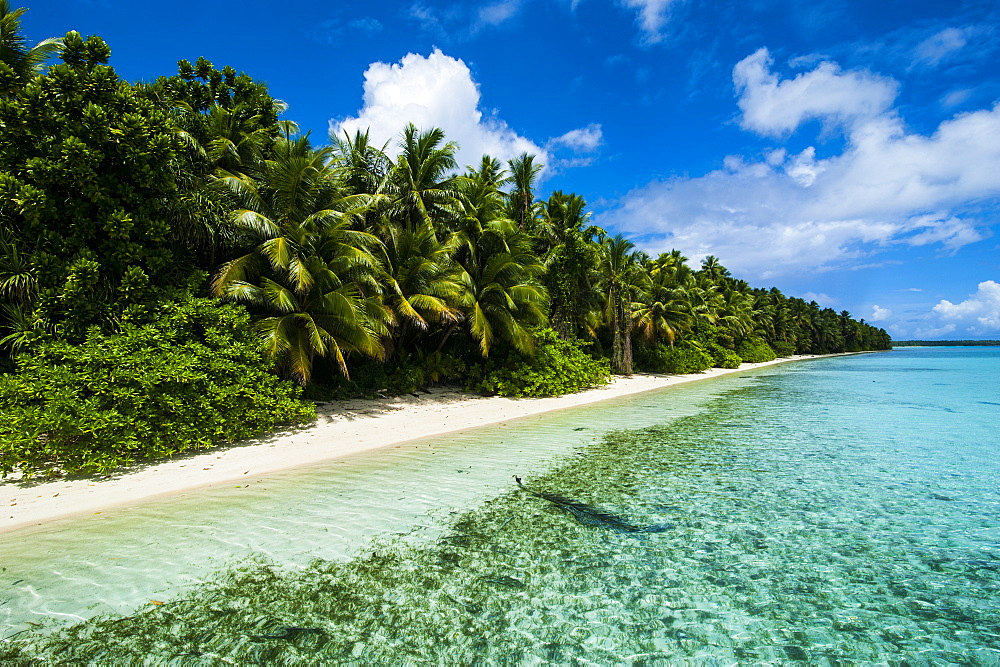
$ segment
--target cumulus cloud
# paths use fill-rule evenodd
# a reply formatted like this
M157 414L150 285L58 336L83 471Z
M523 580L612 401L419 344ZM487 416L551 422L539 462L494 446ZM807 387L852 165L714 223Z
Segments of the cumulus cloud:
M330 131L339 136L359 130L369 130L375 144L389 143L389 151L395 154L397 139L405 124L410 122L422 129L438 127L444 130L446 138L459 144L457 158L460 166L478 164L482 155L487 154L502 160L510 159L524 152L536 154L543 163L547 158L546 151L530 140L518 134L501 119L480 109L480 92L466 64L460 59L449 57L437 49L427 56L411 53L395 64L377 62L370 65L364 76L363 106L356 117L330 121Z
M820 119L825 122L846 125L882 114L891 106L896 96L898 87L895 81L864 71L843 72L836 63L825 61L810 71L782 81L771 69L773 60L768 49L762 48L736 64L733 73L733 80L740 97L738 104L742 112L741 125L745 128L767 136L779 136L792 132L806 121Z
M932 308L932 312L939 317L944 327L951 327L952 331L959 328L973 335L1000 335L1000 284L990 279L978 284L977 291L966 299L957 304L944 299Z
M603 137L601 124L591 124L583 128L572 130L558 137L551 139L548 143L548 147L553 148L562 146L577 152L591 152L597 149L601 145Z
M727 156L722 168L698 177L679 177L647 184L632 191L596 218L595 223L637 239L645 251L655 253L677 248L696 260L713 253L738 274L758 279L856 266L872 255L896 245L937 246L947 253L986 237L975 216L976 206L1000 197L1000 105L947 119L930 135L913 134L889 105L896 90L895 83L867 73L842 72L832 63L822 62L809 72L783 80L770 71L770 55L764 49L737 64L734 78L744 83L739 87L743 126L768 137L792 131L807 118L833 119L845 128L846 146L841 154L819 159L812 147L793 155L781 146L765 152L763 157ZM814 100L807 93L820 80L830 86Z
M815 147L808 147L792 159L785 168L786 173L798 184L803 187L810 187L815 182L817 177L825 170L825 166L816 162L815 157ZM769 156L768 162L780 165L782 161L771 162L776 158Z
M653 43L661 41L662 37L661 31L667 21L669 7L677 0L620 0L624 7L637 10L639 24L646 41Z
M881 307L877 305L873 305L873 310L868 319L872 322L877 322L884 321L890 318L893 314L891 309Z

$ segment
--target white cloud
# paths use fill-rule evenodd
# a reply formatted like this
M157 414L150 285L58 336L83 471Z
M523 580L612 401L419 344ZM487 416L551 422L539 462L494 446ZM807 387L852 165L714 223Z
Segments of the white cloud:
M506 0L482 7L478 12L478 16L480 24L494 26L502 24L518 13L521 4L520 0Z
M662 40L661 30L667 22L668 8L678 0L619 0L624 7L638 10L639 23L647 42L654 43Z
M913 334L916 340L933 340L938 339L955 331L957 327L953 324L949 324L941 327L921 328L916 329Z
M857 121L878 116L891 106L897 91L897 84L892 80L864 71L842 72L836 63L823 61L813 70L783 81L771 71L772 59L767 48L762 48L736 64L733 73L733 80L740 97L738 104L743 112L741 123L743 127L767 136L779 136L792 132L804 122L818 118L828 124L849 125Z
M763 157L726 156L722 168L698 177L679 177L650 183L632 191L596 218L595 223L635 238L643 249L654 254L676 248L696 260L712 253L739 276L758 279L859 265L871 255L897 245L936 246L949 253L986 237L973 213L980 207L1000 197L1000 105L947 119L930 135L911 134L894 110L886 106L896 88L893 82L855 73L840 74L835 65L821 62L815 69L788 81L770 73L767 51L760 51L737 65L743 79L744 126L769 135L793 129L806 117L849 119L843 153L819 160L811 147L795 155L780 147L764 152ZM830 83L833 91L861 90L861 96L852 103L847 93L820 95L821 102L804 100L802 93L820 79ZM751 91L770 91L761 98ZM777 116L764 114L770 108Z
M546 151L530 140L518 134L501 119L480 110L480 91L464 61L434 50L429 56L409 53L397 64L372 63L365 73L363 106L356 117L330 121L330 131L339 136L359 130L369 130L374 144L380 145L389 140L389 152L396 153L396 142L404 126L410 122L422 129L438 127L444 130L446 139L459 143L457 158L460 167L477 164L484 153L505 161L524 152L535 154L543 164L547 159Z
M547 143L547 148L565 147L576 152L591 152L597 149L602 143L603 136L602 129L600 124L591 124L583 128L572 130L558 137L552 139Z
M873 305L873 311L869 318L870 322L877 322L884 321L892 317L893 313L891 309L881 307L877 305Z
M810 146L794 157L785 168L786 173L797 183L803 187L809 187L815 182L817 177L826 169L822 164L817 164L815 157L815 148ZM769 164L781 164L781 162L773 162L774 159L769 154L768 159Z
M952 327L952 330L959 327L973 335L995 335L1000 334L1000 284L992 280L988 280L978 284L977 291L962 302L955 304L947 300L942 300L932 308L933 313L938 316L944 325Z
M348 27L355 31L362 32L370 36L382 31L384 27L382 23L371 17L362 17L364 18L355 19L348 22Z
M935 66L956 52L965 47L968 41L966 31L958 28L946 28L920 43L916 48L916 59L931 66Z
M949 92L941 100L941 105L946 108L950 108L955 107L963 103L971 97L973 90L971 89L960 89Z

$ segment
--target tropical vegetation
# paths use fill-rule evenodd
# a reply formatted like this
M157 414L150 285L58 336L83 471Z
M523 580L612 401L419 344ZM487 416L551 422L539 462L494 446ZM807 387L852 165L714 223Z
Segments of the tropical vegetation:
M404 126L396 142L378 147L366 132L334 137L320 147L282 116L285 106L249 75L205 61L179 61L177 74L146 83L124 82L108 64L111 50L99 37L71 33L30 46L21 34L19 10L0 0L0 399L9 418L0 429L0 471L105 471L143 457L162 456L310 418L308 399L417 390L443 381L508 395L559 394L605 383L613 372L692 372L781 356L886 349L891 343L886 331L779 291L750 287L709 255L695 267L678 251L650 257L627 239L592 225L583 197L558 190L544 199L538 192L543 165L527 153L505 163L490 156L463 168L441 129Z

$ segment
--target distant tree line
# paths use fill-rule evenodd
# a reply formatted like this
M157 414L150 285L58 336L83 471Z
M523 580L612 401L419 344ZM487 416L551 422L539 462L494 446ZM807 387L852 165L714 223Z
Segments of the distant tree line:
M994 340L946 340L924 341L915 340L907 341L894 341L891 342L893 347L935 346L1000 346L1000 341Z
M738 280L712 256L695 268L677 250L651 258L624 238L592 225L582 197L559 191L541 199L536 190L542 165L527 153L505 163L489 156L463 169L441 129L405 126L394 149L373 144L368 133L330 137L330 145L316 147L287 120L265 85L232 68L181 60L176 75L137 85L121 80L107 63L111 52L103 40L74 33L30 47L19 33L19 11L0 0L0 132L0 400L10 418L0 428L0 472L54 465L63 470L108 470L141 456L159 456L307 418L311 408L297 399L408 391L446 380L487 392L515 395L559 394L606 382L610 373L690 372L783 356L889 349L887 332L828 308ZM55 52L62 62L45 69L43 63Z

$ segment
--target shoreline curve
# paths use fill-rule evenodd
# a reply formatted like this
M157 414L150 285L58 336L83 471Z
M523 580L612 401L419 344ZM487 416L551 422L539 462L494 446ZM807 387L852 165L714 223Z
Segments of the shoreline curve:
M737 369L712 369L698 374L672 375L638 373L628 377L617 376L606 386L556 397L526 398L485 397L446 388L434 388L430 393L380 399L356 399L317 404L317 419L307 426L272 432L244 441L191 452L164 461L134 467L106 477L92 476L22 482L15 473L0 482L0 500L5 511L0 514L0 534L60 520L207 488L317 464L410 441L579 406L787 362L863 353L843 353L827 355L798 355L755 364L744 363Z

